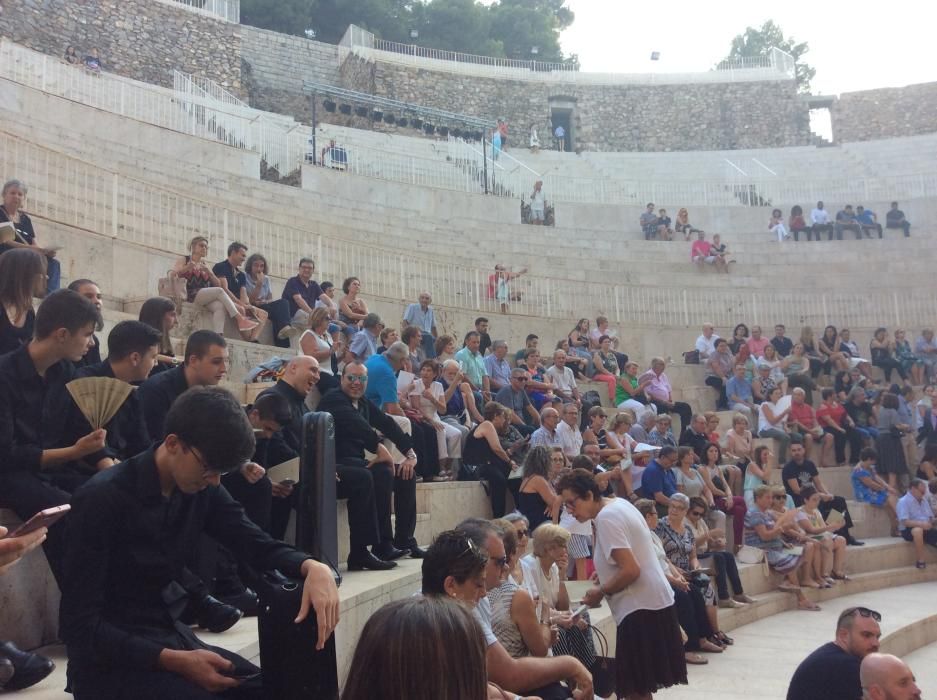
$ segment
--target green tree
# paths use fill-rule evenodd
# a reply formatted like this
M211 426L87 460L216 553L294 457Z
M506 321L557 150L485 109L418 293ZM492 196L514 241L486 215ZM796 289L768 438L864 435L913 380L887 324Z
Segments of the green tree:
M728 57L730 59L742 57L754 57L767 55L771 48L776 47L792 55L796 62L796 70L795 77L799 91L805 93L810 93L810 83L817 71L807 63L802 61L801 57L809 51L808 43L804 42L796 42L793 37L786 38L780 27L771 20L767 20L760 28L747 27L744 33L738 35L733 39Z
M313 17L315 0L277 0L273 3L269 0L241 0L240 6L241 20L243 24L259 27L287 34L302 35L306 29L313 28Z

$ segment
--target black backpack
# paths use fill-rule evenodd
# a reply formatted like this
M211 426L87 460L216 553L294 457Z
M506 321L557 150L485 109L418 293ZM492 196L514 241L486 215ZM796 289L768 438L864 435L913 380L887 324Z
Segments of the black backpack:
M583 431L587 428L589 422L588 415L590 409L596 406L601 406L601 398L598 392L594 390L589 390L584 393L581 398L581 419L580 430Z

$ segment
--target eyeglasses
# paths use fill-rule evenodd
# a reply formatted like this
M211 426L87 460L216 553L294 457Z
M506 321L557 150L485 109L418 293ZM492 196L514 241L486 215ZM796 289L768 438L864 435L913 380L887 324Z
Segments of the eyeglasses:
M211 476L218 475L223 476L238 470L240 467L233 467L229 469L217 469L210 466L208 464L200 454L192 447L188 445L188 449L202 468L203 472L206 476L211 475Z
M528 382L528 378L526 377L522 377L516 376L511 378L513 379L513 380L524 383Z
M529 530L525 529L521 530L516 530L516 535L519 537L528 537L529 533Z
M368 379L368 375L360 375L346 374L345 377L350 383L367 383Z
M700 511L691 511L690 510L689 515L693 517L701 517L705 514L704 513Z
M490 560L494 562L498 567L503 569L507 566L509 559L506 555L498 558L490 557Z
M775 495L771 498L774 500L786 500L786 495Z
M880 612L861 606L856 606L845 610L840 616L840 621L853 616L858 615L864 618L870 618L877 622L881 622L882 616Z

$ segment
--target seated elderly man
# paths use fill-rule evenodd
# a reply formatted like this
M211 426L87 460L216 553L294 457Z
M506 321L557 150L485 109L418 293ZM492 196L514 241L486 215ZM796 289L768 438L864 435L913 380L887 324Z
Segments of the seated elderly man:
M921 700L921 691L916 682L916 678L909 666L902 659L890 654L873 653L866 656L862 661L860 668L860 680L863 693L862 700Z
M437 336L437 331L434 310L431 305L432 298L429 292L424 291L419 294L419 302L409 304L404 313L401 326L404 330L409 326L416 326L421 331L421 344L426 359L435 359L435 340Z
M849 607L840 614L836 624L834 641L826 643L811 653L796 669L791 679L787 694L787 700L855 700L860 697L862 690L860 683L860 664L865 657L879 650L881 614L866 607Z
M580 410L576 404L566 404L562 407L561 422L557 425L556 433L563 451L567 458L571 460L579 455L581 451L583 443L583 437L580 431Z
M542 409L540 413L540 426L531 434L530 447L543 446L548 448L559 447L563 447L558 431L558 425L560 421L560 413L554 408L547 406Z
M734 366L732 377L726 382L725 390L729 408L742 414L748 421L750 426L756 424L755 418L757 411L752 383L746 379L746 369L744 363Z
M714 343L715 347L714 352L710 354L705 362L706 370L705 384L713 388L717 393L716 410L728 410L726 383L731 378L734 364L734 357L729 349L727 341L719 337Z
M821 447L820 454L820 461L822 465L826 466L833 450L834 444L834 438L832 434L825 433L817 418L816 413L812 406L806 402L806 394L804 389L797 387L791 391L791 407L789 417L789 426L792 439L802 441L808 457L815 442L819 442Z
M916 556L916 566L920 569L925 568L924 555L924 547L925 543L937 548L937 529L935 529L935 517L928 498L928 485L926 481L917 478L911 480L908 492L897 501L897 516L902 537L907 541L914 543Z
M714 327L712 323L707 322L702 325L702 334L696 339L695 348L699 354L701 360L708 359L716 350L716 342L721 338L714 331Z
M484 358L484 363L489 379L491 390L493 394L498 392L505 388L510 386L511 372L511 367L506 358L508 351L507 343L503 340L495 340L492 345L492 352Z
M573 372L567 365L567 355L564 350L559 349L554 352L553 359L554 364L546 370L546 375L552 379L554 394L560 398L564 403L574 403L581 406L581 396Z
M377 354L380 344L380 334L384 327L383 323L378 315L374 313L368 313L362 321L362 328L361 332L355 334L349 347L349 351L354 358L359 362L363 362L373 355Z
M482 399L489 400L490 396L491 386L481 349L482 334L474 330L465 334L463 347L453 356L462 366L464 375L476 396L476 402L483 403Z

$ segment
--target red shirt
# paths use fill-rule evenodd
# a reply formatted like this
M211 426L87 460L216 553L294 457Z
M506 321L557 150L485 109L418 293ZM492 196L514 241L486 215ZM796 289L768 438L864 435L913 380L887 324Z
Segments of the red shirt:
M711 243L704 240L695 240L691 247L691 260L697 256L708 257L711 253Z
M810 429L817 427L816 414L811 406L805 402L799 405L792 402L791 406L790 417L791 421L795 421Z
M770 340L764 337L759 339L749 338L746 342L753 357L760 358L764 356L764 350L767 345L770 344Z
M846 413L845 409L841 404L837 403L830 405L823 403L816 411L817 418L821 425L825 427L825 421L819 421L822 417L827 416L831 418L836 425L842 427Z

